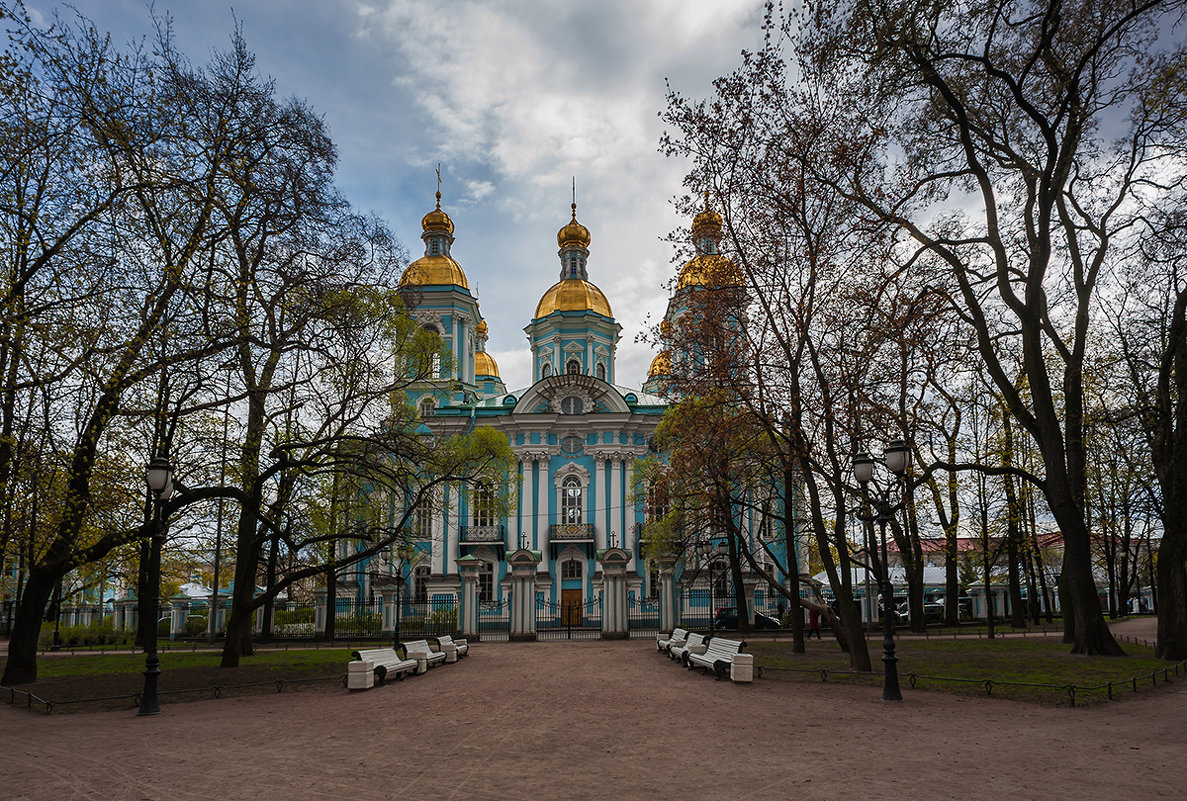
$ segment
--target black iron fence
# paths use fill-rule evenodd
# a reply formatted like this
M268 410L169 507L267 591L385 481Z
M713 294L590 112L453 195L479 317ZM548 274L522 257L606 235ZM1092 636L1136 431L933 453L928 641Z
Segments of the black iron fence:
M554 603L547 601L538 600L536 607L536 632L538 640L597 639L601 637L602 621L602 600L599 596L581 603Z
M451 596L446 598L434 599L417 603L406 603L402 609L400 626L402 638L411 640L447 634L455 634L458 630L458 608L456 600Z
M480 602L478 612L478 632L481 640L485 642L494 641L508 641L510 633L510 599L499 601Z
M628 597L628 629L630 638L646 638L658 636L660 623L660 598L638 598L632 595Z

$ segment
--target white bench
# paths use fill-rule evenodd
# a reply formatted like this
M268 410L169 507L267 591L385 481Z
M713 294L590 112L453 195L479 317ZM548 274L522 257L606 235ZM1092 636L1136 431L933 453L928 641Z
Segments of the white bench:
M439 651L446 654L446 663L452 663L456 662L461 658L467 656L468 652L468 643L466 639L453 639L451 635L441 635L441 636L430 638L431 644L437 647Z
M666 654L672 646L682 646L686 641L689 632L685 629L681 628L674 628L671 634L666 637L661 634L657 639L657 650Z
M372 663L374 676L381 685L386 683L387 676L394 676L397 681L402 681L405 675L414 671L418 663L413 659L404 658L392 648L359 650L352 652L352 656L355 660Z
M683 645L675 646L677 645L670 646L668 652L670 657L686 665L689 654L694 653L704 653L707 648L707 644L705 635L689 631L686 641Z
M426 661L428 668L445 662L447 655L444 651L433 651L427 640L422 640L424 639L402 643L401 647L405 650L409 659L422 659Z
M738 655L745 646L745 642L715 637L709 642L708 647L703 653L690 653L686 660L689 670L700 667L704 673L712 669L717 680L721 679L731 667L734 657Z

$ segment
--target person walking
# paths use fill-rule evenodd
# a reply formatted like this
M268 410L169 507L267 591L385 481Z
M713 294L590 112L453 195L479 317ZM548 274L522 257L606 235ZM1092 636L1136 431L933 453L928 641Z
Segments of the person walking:
M820 613L815 609L811 609L809 613L809 640L814 634L817 639L821 639Z

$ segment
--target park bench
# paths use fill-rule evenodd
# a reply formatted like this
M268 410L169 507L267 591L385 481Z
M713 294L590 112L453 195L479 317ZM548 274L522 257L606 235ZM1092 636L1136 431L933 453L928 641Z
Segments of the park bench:
M355 660L372 663L374 676L381 685L386 683L387 676L395 676L397 681L403 680L405 674L412 672L417 666L417 662L413 659L404 658L392 648L379 648L354 651L351 655Z
M439 651L445 653L447 663L453 663L464 657L468 654L468 643L466 639L453 639L451 635L443 635L429 639L431 644L437 647Z
M447 655L444 651L434 651L426 639L406 642L401 645L405 649L409 659L423 659L427 662L427 666L431 667L445 662Z
M683 645L673 645L669 647L669 656L683 664L687 664L687 660L690 653L704 653L707 648L707 636L693 632L689 632L687 636L686 641Z
M688 630L681 628L674 628L671 634L666 636L662 634L657 638L657 650L667 654L672 646L682 646L686 641L688 634Z
M745 646L746 642L715 637L710 641L706 650L702 653L690 653L686 659L686 663L689 669L701 668L703 672L714 671L716 679L720 680L726 673L732 664L734 659Z

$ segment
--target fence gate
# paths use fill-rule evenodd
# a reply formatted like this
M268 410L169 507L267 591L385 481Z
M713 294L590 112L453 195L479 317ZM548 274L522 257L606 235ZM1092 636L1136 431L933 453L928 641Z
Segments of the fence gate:
M601 639L602 617L602 599L600 595L585 602L553 603L538 597L536 607L536 632L538 640L595 639Z
M481 641L485 642L509 640L510 628L510 598L502 601L496 601L480 602L478 612L478 631Z
M658 636L660 621L660 598L638 598L632 595L628 597L628 629L630 638L648 638Z

